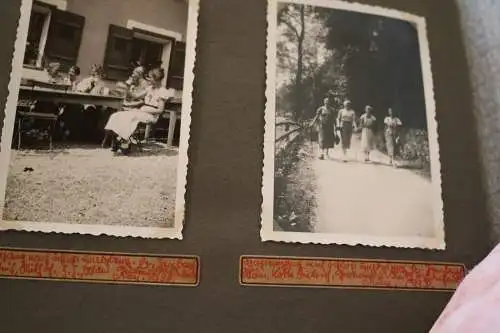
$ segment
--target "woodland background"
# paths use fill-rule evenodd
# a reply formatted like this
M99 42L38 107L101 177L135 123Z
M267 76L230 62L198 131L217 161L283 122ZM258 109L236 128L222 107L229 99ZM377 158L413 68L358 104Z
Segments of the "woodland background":
M384 118L391 107L404 124L400 154L401 159L418 162L424 170L428 171L430 162L427 133L426 109L417 29L409 22L380 16L299 4L282 4L279 9L278 17L277 70L277 117L281 120L302 123L311 119L326 95L331 96L336 109L340 108L344 99L350 99L356 112L360 117L365 105L371 105L378 120L379 138L377 146L381 151L385 151L382 132Z

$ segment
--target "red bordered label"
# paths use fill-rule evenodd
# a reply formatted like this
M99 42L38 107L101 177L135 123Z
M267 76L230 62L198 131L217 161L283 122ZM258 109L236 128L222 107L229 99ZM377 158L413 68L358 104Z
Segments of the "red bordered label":
M53 280L64 281L76 281L102 283L116 283L160 285L196 286L199 282L199 276L200 262L198 257L190 256L130 254L112 253L78 252L13 249L0 249L0 278Z
M463 264L431 262L417 262L374 260L324 258L272 257L258 256L242 256L240 260L240 284L248 286L274 286L307 287L357 288L380 289L454 291L465 276L467 271Z

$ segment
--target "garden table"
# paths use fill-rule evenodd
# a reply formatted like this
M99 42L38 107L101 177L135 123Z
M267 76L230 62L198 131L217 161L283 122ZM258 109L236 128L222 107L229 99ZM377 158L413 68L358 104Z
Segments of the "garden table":
M48 101L57 104L80 104L84 105L86 104L97 105L107 107L114 109L120 109L122 105L123 97L95 95L57 89L26 86L21 86L19 92L18 100L23 101L27 100L38 101Z
M123 97L95 95L84 93L70 91L59 88L59 89L47 87L29 86L22 85L19 90L18 99L18 106L24 106L30 108L34 105L33 103L37 101L47 102L51 102L55 104L64 104L97 105L110 108L118 111L122 107ZM25 118L34 118L49 121L49 131L50 149L52 149L52 133L57 118L56 114L33 112L32 111L24 112L18 110L19 119L18 136L18 149L21 148L22 123Z
M18 99L21 103L25 101L49 101L58 104L79 104L84 105L86 104L102 106L117 110L121 108L123 101L123 97L111 96L93 95L89 94L51 88L27 86L20 86L19 95ZM171 103L174 107L166 110L166 117L169 118L169 126L167 142L169 146L173 146L174 132L178 119L180 119L180 108L181 100L176 98Z

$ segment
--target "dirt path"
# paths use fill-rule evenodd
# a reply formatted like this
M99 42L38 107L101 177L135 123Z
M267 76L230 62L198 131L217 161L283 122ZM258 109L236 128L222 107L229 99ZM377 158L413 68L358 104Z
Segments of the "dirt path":
M331 153L330 159L313 161L318 187L317 200L319 221L315 228L315 232L328 233L365 234L376 236L433 236L433 215L431 203L431 182L409 170L393 168L387 165L387 157L378 151L372 154L373 163L367 164L361 162L363 158L360 148L359 140L353 138L353 148L350 153L348 162L342 162L340 149L336 148Z

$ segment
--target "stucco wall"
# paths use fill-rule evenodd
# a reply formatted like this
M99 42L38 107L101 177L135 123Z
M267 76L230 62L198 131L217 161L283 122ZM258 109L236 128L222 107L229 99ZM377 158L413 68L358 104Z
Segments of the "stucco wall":
M500 241L500 0L457 0L461 13L463 32L468 55L474 95L475 110L479 131L483 161L485 172L485 181L492 221L492 241L495 243Z
M67 8L67 0L37 0L39 1L47 4L56 6L58 9L62 10L66 10Z
M81 69L83 75L88 74L91 64L103 64L107 38L109 23L126 27L128 20L133 20L150 25L182 34L184 40L187 26L187 5L185 1L173 0L85 0L67 0L67 10L83 16L86 18L85 28L83 34L77 63Z

